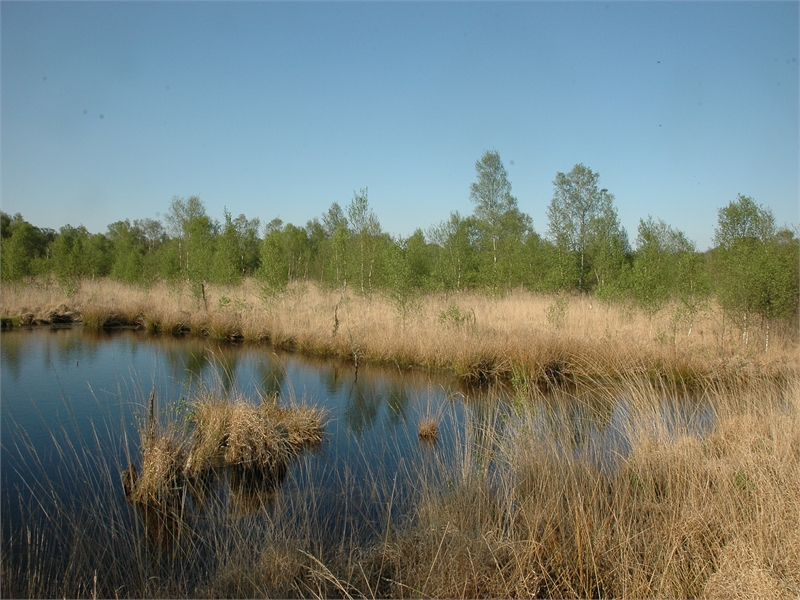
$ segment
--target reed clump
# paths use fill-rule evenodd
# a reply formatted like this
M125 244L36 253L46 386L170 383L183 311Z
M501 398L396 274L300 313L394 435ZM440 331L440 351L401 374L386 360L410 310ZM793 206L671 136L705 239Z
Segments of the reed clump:
M305 447L319 443L322 439L324 427L324 410L305 406L279 407L276 398L265 397L260 405L255 405L240 396L231 400L208 395L200 398L191 405L188 426L180 433L173 427L171 433L155 434L151 425L147 432L143 431L141 475L137 474L132 464L123 476L127 496L135 503L168 507L187 481L198 481L213 469L230 467L237 470L234 477L252 480L256 475L269 478L276 474L284 473L290 461Z
M131 501L140 504L158 506L174 506L180 496L180 487L183 477L183 468L186 450L183 443L173 435L167 434L160 434L152 437L145 442L142 449L142 457L140 473L130 467L126 475L125 487Z
M434 443L437 441L439 428L437 418L430 416L420 420L418 427L418 436L421 441L428 443Z
M275 398L265 396L260 405L254 405L239 397L233 401L208 397L200 400L192 408L191 420L194 426L191 447L187 460L187 470L194 473L215 466L251 465L271 468L285 463L301 449L321 442L324 429L324 410L307 406L279 407Z

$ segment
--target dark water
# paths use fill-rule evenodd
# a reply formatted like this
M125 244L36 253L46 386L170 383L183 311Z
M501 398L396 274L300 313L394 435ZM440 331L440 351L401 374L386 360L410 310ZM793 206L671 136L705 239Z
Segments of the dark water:
M407 462L420 453L416 434L418 420L427 415L449 415L443 421L438 446L446 447L463 414L457 383L450 375L426 371L390 369L361 364L357 373L351 363L328 360L314 360L260 346L233 346L192 338L152 337L130 330L96 334L75 327L51 330L46 328L2 333L1 414L2 424L2 488L4 513L31 475L59 478L68 465L61 464L65 445L100 446L121 465L135 458L139 421L145 415L150 391L155 386L157 409L164 419L180 410L181 403L203 389L255 399L261 394L277 391L283 403L300 402L327 409L324 445L307 456L302 467L325 489L339 485L345 471L350 482L380 474L396 474L411 470ZM34 449L42 472L31 474L31 469L30 448Z
M402 519L423 479L462 459L464 447L481 446L481 438L514 420L520 401L509 388L466 389L449 373L361 365L357 373L352 363L281 353L265 346L220 344L196 338L155 337L129 330L96 334L72 328L14 330L0 335L0 502L4 551L7 557L30 530L28 521L34 513L40 515L45 537L55 509L81 511L85 503L112 507L121 529L136 527L136 510L126 503L119 474L130 463L139 461L139 433L153 388L160 422L185 416L186 402L204 389L230 397L240 395L257 402L260 395L277 392L282 404L300 402L327 410L324 443L294 460L276 490L244 499L233 493L234 475L227 474L225 510L253 522L252 531L263 532L264 523L275 517L274 497L301 499L283 502L282 519L315 519L310 528L326 530L330 540L350 536L365 542L380 536L387 522ZM551 398L539 396L534 407L528 406L527 436L552 436L554 431L568 431L562 442L568 452L583 454L609 468L628 451L627 426L630 416L624 396L611 402L561 394ZM703 431L710 417L695 401L685 406L666 398L658 418L674 429ZM422 445L417 436L418 420L433 414L441 422L436 446Z
M334 530L350 519L361 524L363 536L380 531L387 503L400 512L423 462L445 457L462 428L465 408L458 382L444 373L360 365L357 374L353 364L341 361L308 359L295 354L278 353L266 346L225 345L194 338L155 337L129 330L101 333L86 332L80 327L57 329L43 328L3 332L0 371L1 502L4 539L11 539L43 496L57 494L66 500L102 494L123 513L128 509L117 476L128 463L139 461L139 432L151 389L155 389L156 409L162 422L180 416L186 402L204 389L226 396L243 396L256 402L261 394L277 393L283 405L299 402L327 410L324 442L292 463L279 491L285 495L300 494L312 484L319 509L320 526ZM439 441L434 448L422 447L417 437L418 420L431 414L440 417ZM245 514L261 510L257 497L243 508Z

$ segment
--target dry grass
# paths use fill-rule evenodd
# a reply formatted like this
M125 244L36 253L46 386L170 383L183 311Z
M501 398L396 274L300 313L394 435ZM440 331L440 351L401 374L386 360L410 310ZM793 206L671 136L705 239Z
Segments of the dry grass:
M416 311L402 319L388 301L376 295L371 298L325 291L313 285L296 285L283 294L263 300L256 282L250 280L235 288L207 287L208 310L202 310L187 290L161 283L147 289L104 280L84 282L73 298L66 298L55 285L5 285L0 303L2 316L45 315L59 306L82 315L85 325L97 328L125 324L135 325L152 332L178 333L188 332L221 340L268 341L277 347L316 354L396 364L451 369L468 381L480 382L522 373L530 380L544 382L585 377L649 377L691 382L707 378L737 380L760 374L785 375L800 370L800 347L797 327L791 324L773 324L769 350L764 352L764 331L751 329L748 345L713 304L688 321L676 307L667 307L652 318L621 305L604 305L588 297L553 297L517 291L498 299L475 293L424 296Z
M438 437L438 421L433 417L426 417L421 419L418 426L418 436L421 441L431 443L435 443Z
M141 474L136 475L136 471L129 468L128 473L135 473L126 483L126 490L132 502L146 505L171 507L175 505L180 495L180 488L183 477L183 465L185 461L184 455L186 451L183 442L174 435L168 433L158 435L144 441L142 449Z
M24 596L91 595L96 545L115 558L113 573L100 572L99 593L144 597L601 597L797 597L800 593L800 378L785 381L755 377L732 389L709 381L690 398L678 385L648 380L596 381L588 388L563 386L545 395L536 387L509 412L490 400L480 410L467 405L464 430L451 447L422 452L424 468L414 486L409 512L395 514L386 506L387 524L367 545L350 535L347 523L332 536L324 521L341 515L323 514L314 481L302 481L297 496L283 496L263 521L252 519L254 507L263 506L274 489L268 485L254 486L232 476L230 504L220 512L206 511L209 530L184 535L212 556L199 578L153 569L151 554L144 553L121 527L99 541L83 536L84 524L76 522L72 569L54 584L46 566L52 551L36 529L27 544L40 564L33 580L3 564L2 579L7 589ZM144 449L142 477L153 483L137 491L150 502L163 502L191 455L202 465L261 459L267 433L293 449L318 438L319 425L310 413L288 412L268 396L259 405L204 398L194 405L192 435L156 435ZM592 438L609 429L626 441L610 465L602 462L590 451ZM229 434L235 421L253 446L230 452ZM99 534L125 520L117 514L109 526L98 509ZM360 491L344 486L340 502L347 505ZM392 497L391 483L365 481L360 487L388 485L384 498ZM146 533L163 530L164 523L146 525ZM133 552L141 552L137 562L124 559ZM170 569L188 560L182 554Z
M555 400L554 413L543 413L541 404L524 407L511 419L487 416L468 424L453 463L443 460L421 481L411 515L390 523L384 538L370 547L357 548L334 540L334 552L323 552L313 530L272 531L257 553L236 550L220 567L202 594L214 596L409 597L483 598L688 597L798 597L800 586L800 384L762 380L732 394L709 385L701 398L715 413L715 422L705 434L664 418L665 404L676 389L637 380L605 387L606 400L618 402L624 394L628 418L620 426L631 447L612 469L600 467L574 438L574 413L560 412L567 397Z
M766 383L732 397L713 397L719 420L705 440L685 431L671 431L656 416L660 409L652 397L640 397L634 389L630 436L632 448L614 471L608 472L578 453L568 431L551 422L545 438L530 433L542 426L541 415L526 412L499 443L505 448L500 469L492 476L469 460L468 451L454 468L447 469L449 486L423 490L413 527L399 529L393 538L376 549L385 575L391 582L389 596L482 597L796 597L800 592L800 390L796 381L787 388Z
M255 405L240 397L230 400L207 395L199 398L191 406L190 426L187 430L176 429L176 424L169 424L167 432L155 434L146 429L142 431L141 476L137 474L132 464L122 477L130 501L143 505L168 508L175 505L187 480L201 480L210 470L220 467L233 467L232 484L258 476L272 478L285 472L290 461L302 448L319 443L322 439L324 424L324 410L298 405L287 408L278 406L275 398L264 398L261 405Z
M292 520L280 522L280 513L250 539L243 524L231 543L223 532L213 542L214 561L199 587L173 587L172 575L153 575L146 559L128 579L126 595L274 596L453 597L798 597L800 593L800 390L797 330L774 334L767 353L752 332L748 347L713 307L677 328L669 309L651 319L618 306L599 305L580 298L559 299L517 292L496 300L476 294L427 297L403 323L388 302L298 286L264 303L251 281L236 289L208 289L209 311L198 311L196 301L180 290L159 286L146 290L104 282L86 282L68 302L51 288L4 288L0 303L3 316L55 309L134 315L152 332L189 331L222 339L265 340L304 352L453 369L469 381L508 377L515 393L515 412L471 420L454 446L425 453L431 472L420 480L409 514L387 520L386 530L368 546L358 545L344 533L331 541L321 531L313 481ZM306 407L281 408L269 397L256 404L204 398L194 404L188 431L157 435L142 445L142 475L129 487L141 502L169 504L182 479L196 479L217 466L233 469L231 498L237 515L248 515L272 493L272 487L247 485L241 468L258 463L274 471L302 447L322 439L322 415ZM598 463L586 447L599 428L613 428L627 442L612 466ZM28 595L87 595L87 582L54 589L9 572L3 566L2 581L25 581L12 588ZM664 417L674 405L685 412L707 410L709 431L699 432ZM115 595L120 583L102 588ZM340 325L334 334L334 309Z

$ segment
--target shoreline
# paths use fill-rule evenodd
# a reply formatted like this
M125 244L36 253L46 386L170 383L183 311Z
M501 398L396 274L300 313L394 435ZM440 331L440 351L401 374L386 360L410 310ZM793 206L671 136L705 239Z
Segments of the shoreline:
M358 362L450 370L466 382L479 384L501 379L516 385L555 385L578 379L658 379L691 387L709 381L732 384L757 377L789 378L800 369L800 336L791 323L773 327L766 352L758 328L751 328L747 345L741 341L741 333L725 321L725 315L712 304L690 320L678 321L680 307L669 307L655 315L643 315L621 304L602 304L592 297L539 295L519 290L498 298L478 293L420 295L411 307L399 307L388 298L376 295L372 297L321 289L312 285L294 285L281 294L265 295L251 279L236 287L208 286L204 306L183 287L161 283L145 288L106 280L85 281L71 298L55 285L4 285L0 310L4 328L79 323L93 331L132 327L155 335L195 336L228 343L265 343L282 350Z

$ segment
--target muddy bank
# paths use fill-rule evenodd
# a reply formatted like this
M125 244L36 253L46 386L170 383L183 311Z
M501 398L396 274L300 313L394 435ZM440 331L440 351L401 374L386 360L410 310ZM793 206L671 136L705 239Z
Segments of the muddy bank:
M65 304L61 304L56 307L43 309L39 307L32 309L23 308L16 319L9 317L3 317L2 322L3 329L11 329L14 325L24 326L63 324L79 323L83 321L81 313Z

